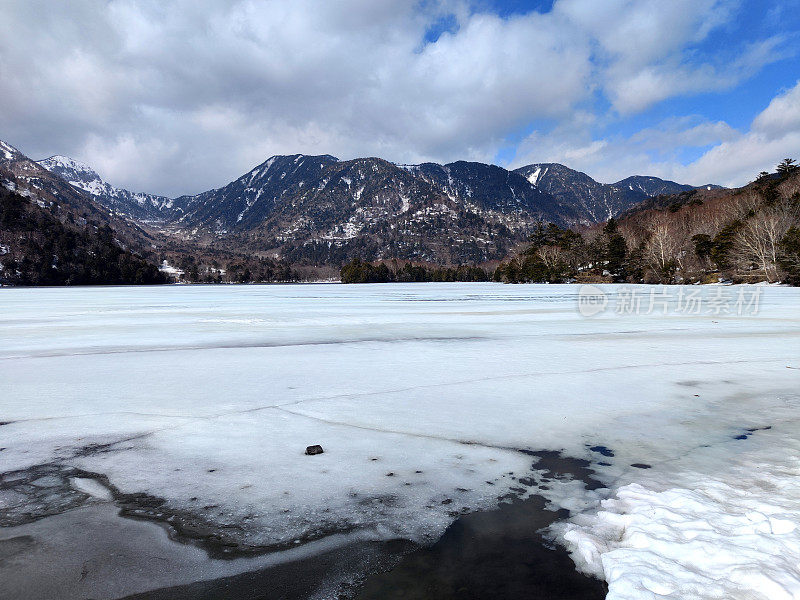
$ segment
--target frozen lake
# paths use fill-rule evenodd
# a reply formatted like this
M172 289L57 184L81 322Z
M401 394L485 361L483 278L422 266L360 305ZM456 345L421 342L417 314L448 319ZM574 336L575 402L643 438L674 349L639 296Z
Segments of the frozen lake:
M580 569L609 581L609 598L800 598L800 514L800 442L799 413L800 290L794 288L601 286L595 293L599 313L579 302L580 286L449 284L193 286L0 290L0 474L0 526L13 527L84 504L107 504L112 493L129 513L172 523L184 536L214 540L237 551L316 550L313 542L339 539L435 541L459 514L495 507L502 496L539 494L573 514L550 534L569 549ZM588 491L580 480L565 478L543 484L527 452L543 449L590 461L605 489ZM304 449L321 443L325 454L306 457Z

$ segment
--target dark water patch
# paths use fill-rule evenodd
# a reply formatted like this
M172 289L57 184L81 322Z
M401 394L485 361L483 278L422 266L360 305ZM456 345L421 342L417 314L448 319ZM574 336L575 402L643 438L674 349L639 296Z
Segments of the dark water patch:
M477 512L462 516L451 525L440 540L430 547L406 555L394 569L367 577L355 598L362 600L495 599L602 600L607 594L607 584L577 572L567 551L554 547L537 531L566 516L565 511L546 510L547 501L539 495L524 500L516 500L491 511Z
M745 433L740 434L733 436L733 440L747 440L750 436L759 431L764 431L772 429L772 426L764 426L762 427L752 427L744 429Z
M123 493L108 481L107 476L56 463L47 463L20 470L0 473L0 494L5 505L0 513L0 527L18 526L59 514L98 500L71 485L74 478L95 480L108 490L122 517L156 522L166 526L170 537L176 541L193 544L203 549L211 558L228 559L259 555L291 548L336 534L353 532L355 527L345 522L324 519L315 527L309 528L303 536L288 541L266 545L247 543L244 528L238 524L221 524L212 517L217 516L217 505L207 505L191 511L171 507L164 498L144 493ZM391 504L392 497L369 497L370 501ZM103 444L99 452L110 451ZM96 446L90 446L87 451L94 452Z
M544 471L541 479L560 479L569 478L582 481L588 490L595 490L605 487L601 482L594 478L595 473L588 460L578 459L566 456L556 451L537 451L528 453L537 459L530 469L537 471Z
M503 502L494 510L470 513L460 516L437 542L426 548L421 548L405 556L394 569L368 576L355 597L359 600L431 600L468 599L495 600L506 599L589 600L605 598L608 590L605 583L577 572L570 556L563 548L554 547L540 532L555 521L567 518L570 512L565 509L551 510L545 498L536 494L523 500L512 493L499 499ZM542 473L542 480L579 479L589 490L604 487L594 477L588 461L566 457L558 452L523 450L525 454L535 459L531 469ZM536 483L532 477L522 477L518 480L527 485ZM510 488L518 494L525 492L523 488ZM549 489L548 485L539 485L539 489Z
M598 453L606 457L614 457L615 453L608 448L604 446L599 445L597 446L593 446L589 447L589 450L595 453Z
M568 510L547 510L545 499L536 494L523 500L519 497L535 489L541 473L548 480L580 479L591 490L603 485L593 478L590 461L569 458L553 451L524 451L532 460L533 476L521 476L515 493L506 495L497 510L469 513L469 508L455 505L449 515L456 520L438 542L424 549L404 539L387 542L352 542L346 547L245 574L158 590L130 597L139 600L183 599L214 599L307 598L323 586L335 585L331 593L368 598L394 598L402 590L405 598L517 598L588 599L605 597L605 584L577 573L567 551L552 547L538 531L555 521L569 516ZM258 555L299 547L335 534L356 532L351 524L326 517L299 539L268 545L248 545L248 535L240 523L220 524L215 517L219 508L209 505L200 510L175 509L163 498L141 493L125 494L110 484L106 476L56 464L0 475L0 487L16 488L28 506L32 494L42 493L48 510L36 515L22 515L24 522L59 513L93 500L90 496L70 486L71 477L94 479L108 489L122 517L161 523L172 540L201 547L213 559L226 559ZM356 500L392 503L392 497L357 496ZM107 446L87 447L89 453L109 451Z
M184 510L172 507L162 498L142 493L124 494L114 491L114 500L120 508L120 516L156 522L167 526L170 538L182 543L190 543L202 548L212 559L232 559L255 556L289 549L337 534L350 533L358 529L346 521L322 519L316 526L308 528L304 533L290 540L268 544L256 544L246 542L247 533L242 525L235 523L221 523L212 517L223 514L216 511L219 505L206 505L201 508L209 513L207 518L197 510ZM392 505L394 500L392 496L366 497L359 500L361 505L374 503Z
M382 571L390 568L415 547L413 543L401 539L387 542L363 542L278 565L238 575L181 585L128 596L119 600L306 600L320 592L321 585L331 592L324 597L350 598L354 594L358 584L360 573Z
M528 486L499 498L500 504L495 510L470 513L468 508L450 513L455 519L441 539L429 547L420 547L406 539L383 542L357 542L345 548L312 556L308 558L240 575L159 590L129 597L125 600L246 600L307 598L324 587L327 597L370 599L444 599L453 598L496 599L513 598L561 600L601 600L608 593L606 584L577 572L567 551L555 547L539 532L555 521L569 517L567 509L549 510L545 499L537 494L522 500L519 496L536 486L535 477L519 477L520 483ZM179 540L199 543L213 558L228 558L277 549L273 548L235 546L231 535L227 543L218 523L212 528L193 531L185 520L166 517L165 505L141 495L127 498L127 502L141 510L151 503L141 518L168 522ZM579 479L591 490L603 486L594 477L588 461L566 457L557 452L524 451L533 459L532 470L542 473L550 480ZM443 498L442 504L451 504L453 499Z
M607 594L607 584L577 572L567 551L555 547L539 532L555 521L569 517L568 510L549 510L543 497L535 494L523 500L514 494L507 494L495 510L464 514L464 510L451 512L455 520L437 542L428 547L420 547L407 540L394 540L386 542L358 542L345 548L240 575L168 588L128 597L124 600L254 600L307 598L324 590L326 597L386 600L399 599L466 599L497 600L501 599L602 600ZM602 485L593 478L589 462L565 457L556 452L525 452L535 459L532 469L546 472L550 479L580 479L593 490ZM444 498L442 504L452 504L452 499ZM523 477L526 483L534 483L533 478ZM518 494L530 489L519 488Z
M0 473L0 494L4 501L3 510L0 510L0 527L11 527L33 522L48 516L56 515L83 505L92 500L90 495L74 488L71 484L71 478L87 478L96 479L108 488L108 480L103 476L54 463L47 463L34 466L27 469L11 471Z
M83 446L75 451L73 457L86 457L109 453L121 450L119 447L120 441L101 444L99 443L93 443Z

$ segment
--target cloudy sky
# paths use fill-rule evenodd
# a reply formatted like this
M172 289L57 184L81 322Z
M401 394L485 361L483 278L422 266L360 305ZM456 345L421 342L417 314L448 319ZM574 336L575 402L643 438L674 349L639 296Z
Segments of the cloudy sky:
M533 162L558 161L608 183L632 174L651 174L692 184L741 185L786 156L800 157L800 0L297 0L73 1L0 0L0 137L36 160L58 152L85 161L111 183L137 191L176 195L221 186L276 153L333 154L343 159L377 155L396 162L478 160L514 167Z

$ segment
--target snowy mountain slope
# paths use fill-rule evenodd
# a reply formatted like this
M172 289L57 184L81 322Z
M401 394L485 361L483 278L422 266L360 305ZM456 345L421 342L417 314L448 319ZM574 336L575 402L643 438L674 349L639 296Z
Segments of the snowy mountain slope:
M620 191L599 183L586 174L576 171L557 163L542 163L529 165L514 170L537 188L552 195L561 201L579 207L587 223L603 221L647 197L641 193Z
M82 233L84 228L91 232L96 232L106 226L111 227L114 243L124 250L130 250L147 258L159 240L130 220L122 218L98 202L93 195L66 182L62 178L26 156L9 144L0 140L0 187L25 198L47 213L46 217L32 218L31 222L52 222L48 231L62 230L54 221L60 222L68 231L77 230ZM54 255L63 249L55 248ZM36 210L30 210L30 214L35 214ZM55 240L44 240L52 244Z
M572 204L562 203L545 191L540 190L519 174L497 166L474 162L459 161L443 165L428 163L405 167L417 176L437 187L450 197L470 199L480 207L489 210L513 211L523 209L546 212L559 216L560 220L567 223L578 222L583 216Z
M697 188L692 186L648 176L632 176L611 184L601 184L586 174L557 163L539 163L521 167L515 170L538 188L551 194L566 203L578 206L585 212L585 216L592 222L603 221L624 211L648 198L662 195L675 194ZM708 189L719 189L719 186L701 186Z
M253 249L269 249L290 259L336 262L358 255L367 258L408 258L438 262L478 262L503 256L511 246L524 240L538 219L569 225L582 221L579 213L528 183L524 178L499 167L474 163L431 164L400 166L376 157L341 161L329 155L319 156L275 156L225 187L181 200L189 207L176 224L196 237L210 236L218 240L233 238Z
M120 215L144 222L162 222L175 217L181 211L181 207L170 198L151 194L131 192L125 189L117 188L106 182L90 167L76 160L60 155L55 155L46 159L37 161L41 166L65 180L71 185L85 191L98 200L102 205Z
M94 222L98 225L110 225L126 244L133 245L149 243L150 236L140 229L137 225L115 215L84 190L69 184L61 177L26 156L9 144L0 141L0 184L7 189L29 198L41 207L47 208L64 219L69 213L73 219Z
M220 235L236 230L242 231L261 225L284 200L310 188L319 185L323 178L322 174L327 167L339 161L330 155L317 156L291 155L287 156L273 156L247 173L219 189L210 190L194 196L182 196L176 200L191 208L177 220L180 225L195 230L208 230Z
M630 191L638 191L644 193L647 197L674 194L695 189L703 189L707 190L724 189L720 186L710 184L696 187L654 177L644 176L632 176L610 185L616 188L621 189L627 188Z

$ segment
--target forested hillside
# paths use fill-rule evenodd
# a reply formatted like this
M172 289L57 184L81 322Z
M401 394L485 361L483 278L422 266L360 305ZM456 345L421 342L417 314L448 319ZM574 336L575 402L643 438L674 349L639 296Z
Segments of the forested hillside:
M735 190L697 189L649 200L604 224L578 232L540 224L525 252L498 266L495 279L512 282L565 281L569 280L669 283L715 282L721 280L740 282L779 281L800 285L800 173L793 159L785 159L774 173L762 173L749 185Z
M144 284L165 283L165 278L155 265L121 247L115 238L115 232L106 224L98 224L81 217L77 218L56 203L32 202L26 197L11 191L0 186L0 285L76 285L99 284Z

